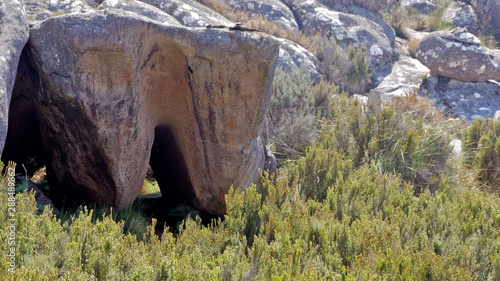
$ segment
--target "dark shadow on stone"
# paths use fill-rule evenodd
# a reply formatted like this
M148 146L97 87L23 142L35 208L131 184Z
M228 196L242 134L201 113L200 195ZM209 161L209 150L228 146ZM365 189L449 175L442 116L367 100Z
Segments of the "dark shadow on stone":
M39 77L37 72L33 67L28 52L28 44L23 50L21 55L9 110L9 118L8 129L5 146L1 159L5 164L9 161L17 162L16 173L30 176L46 164L47 156L43 148L38 116L32 97L38 93Z
M167 126L159 126L155 128L155 137L151 153L150 164L161 191L165 207L169 208L173 208L182 203L189 205L193 198L196 198L184 158L177 144L171 129Z
M176 231L181 221L188 216L193 215L199 215L204 223L208 223L215 217L198 208L200 206L190 179L186 163L172 130L168 125L160 125L155 128L155 136L151 153L150 164L161 191L162 197L147 200L149 206L147 210L148 214L157 219L157 230L163 231L164 226L168 226L171 230Z

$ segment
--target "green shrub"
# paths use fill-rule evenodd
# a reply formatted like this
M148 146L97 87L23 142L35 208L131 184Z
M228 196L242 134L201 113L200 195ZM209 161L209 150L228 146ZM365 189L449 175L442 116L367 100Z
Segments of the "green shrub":
M412 96L395 100L393 104L370 100L366 103L343 94L332 97L318 94L313 103L323 100L316 114L321 116L320 131L304 152L304 156L282 164L275 178L261 177L255 185L244 190L232 189L226 196L227 215L205 226L198 217L187 217L176 234L166 229L162 233L156 232L156 219L145 218L140 204L121 215L108 209L83 207L75 214L68 213L65 219L58 218L47 208L40 215L32 192L19 192L16 196L15 273L11 273L5 257L11 250L7 240L10 235L7 184L5 175L0 179L0 275L5 280L322 280L500 280L500 199L487 188L482 189L461 170L490 162L491 149L496 153L500 125L491 120L477 121L463 133L465 165L449 165L450 149L448 139L460 128L429 107L429 103ZM303 88L311 93L330 93L325 84ZM126 228L139 226L135 231Z
M318 130L315 120L317 115L324 115L328 114L327 110L330 97L337 92L337 87L323 83L313 86L309 75L306 71L300 70L289 73L278 67L275 73L271 103L267 116L268 124L269 138L273 146L273 150L279 159L288 158L294 155L301 155L304 149L314 138Z
M500 120L487 119L487 120L476 119L468 129L466 129L462 137L462 147L464 163L468 166L477 169L478 179L484 183L488 183L491 189L498 190L500 187Z
M427 188L434 190L438 189L440 175L448 168L447 163L452 151L445 123L440 123L416 111L412 113L390 104L382 104L376 100L372 99L366 104L356 99L350 99L345 95L341 95L331 100L329 118L324 118L321 124L321 129L317 139L317 143L309 147L303 158L297 161L300 165L291 168L290 181L297 185L307 197L315 198L319 200L325 198L325 190L337 181L347 175L350 170L360 166L364 163L374 161L382 170L396 174L400 174L403 180L412 182L417 192ZM405 99L416 100L412 96Z
M318 59L320 69L324 79L339 86L340 90L353 94L356 93L361 94L365 93L368 89L370 81L368 67L369 63L366 57L367 50L365 46L357 48L351 45L346 51L339 47L336 43L335 39L330 39L320 36L316 36L313 40L310 48Z

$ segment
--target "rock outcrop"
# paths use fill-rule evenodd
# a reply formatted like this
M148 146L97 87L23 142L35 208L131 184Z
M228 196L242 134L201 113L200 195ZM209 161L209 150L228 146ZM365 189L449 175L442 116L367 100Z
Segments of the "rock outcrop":
M469 31L467 32L476 33L479 31L479 20L472 6L461 2L454 2L445 9L442 16L442 21L446 23L451 24L456 27L461 27L465 28Z
M279 43L270 37L254 32L231 31L226 28L189 28L153 21L129 12L112 10L94 12L50 18L33 27L30 34L30 51L40 77L42 91L33 97L41 122L43 142L50 155L50 168L59 182L57 194L73 195L74 200L107 203L120 209L130 205L139 193L150 162L167 205L181 202L216 215L225 213L224 196L231 185L242 188L249 186L266 162L266 152L260 136L264 125L265 113L269 104L270 90Z
M388 9L394 5L399 0L321 0L322 3L328 6L338 4L349 7L356 6L364 8L374 12L381 12Z
M311 53L307 50L298 44L289 40L283 39L278 39L281 43L277 65L282 68L286 71L290 73L297 70L302 69L308 73L309 73L313 82L320 81L322 76L320 71L316 57Z
M99 10L110 9L115 9L133 12L133 13L144 16L148 18L159 22L168 24L173 25L181 25L176 18L160 9L148 4L141 2L133 0L104 0L98 7Z
M393 30L389 27L376 15L368 10L357 7L347 7L339 5L325 6L316 1L307 1L292 6L297 17L301 23L301 30L308 34L312 35L318 33L324 36L335 38L338 44L346 48L353 46L358 47L365 46L367 49L367 54L370 59L370 68L374 73L388 70L397 55L395 48L395 35Z
M435 74L445 76L462 81L477 81L500 80L500 50L495 50L481 47L479 39L472 34L467 32L465 28L456 28L454 29L434 32L423 38L416 49L416 57Z
M436 8L436 5L431 2L433 1L419 0L402 0L400 4L403 8L407 9L411 8L415 9L421 13L425 14L429 14L433 12Z
M182 25L192 27L202 27L208 25L232 25L232 22L213 10L193 0L142 0L140 1L156 7L177 19Z
M421 95L426 96L436 101L436 106L441 107L452 116L460 117L462 119L470 121L479 118L484 119L488 117L493 118L500 108L500 99L498 98L500 94L500 83L492 81L484 82L463 82L444 77L429 76L422 84L419 91Z
M11 101L13 88L16 76L19 60L22 50L28 39L28 23L24 3L20 0L5 0L0 5L0 93L0 154L2 154L6 138L8 125L9 107Z
M278 0L250 0L252 1L244 0L222 0L227 4L233 9L242 10L250 13L250 15L256 15L262 18L267 21L272 22L279 25L288 31L298 31L299 28L297 23L291 10L282 2Z
M390 100L396 97L401 97L411 93L418 89L426 77L430 72L428 68L421 64L419 61L408 56L400 56L400 58L394 65L390 74L386 76L378 86L370 91L370 94L375 95L385 100Z
M35 24L48 18L61 15L73 13L85 13L93 11L98 4L103 1L97 0L96 1L90 0L83 1L75 0L52 0L48 1L30 0L24 0L26 6L26 10L29 17L30 24Z

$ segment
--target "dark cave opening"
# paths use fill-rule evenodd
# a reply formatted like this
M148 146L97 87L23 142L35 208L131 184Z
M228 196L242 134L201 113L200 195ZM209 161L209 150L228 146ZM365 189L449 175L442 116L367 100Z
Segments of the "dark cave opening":
M151 152L150 163L154 177L158 183L161 193L161 197L146 200L148 207L146 211L148 215L157 219L157 231L163 231L164 226L168 226L172 231L178 229L180 222L184 219L189 216L199 215L203 222L209 222L213 217L201 210L197 209L199 205L193 186L190 179L188 169L183 155L171 127L167 125L160 125L155 128L155 136Z
M184 158L174 135L170 127L162 125L155 128L155 137L151 153L150 164L161 191L163 204L165 208L169 209L174 208L181 204L193 206L196 198L192 184L190 180L188 170Z

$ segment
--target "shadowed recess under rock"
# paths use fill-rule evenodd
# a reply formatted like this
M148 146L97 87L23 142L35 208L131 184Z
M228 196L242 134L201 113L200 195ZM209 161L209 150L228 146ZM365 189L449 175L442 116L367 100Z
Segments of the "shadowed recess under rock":
M159 184L162 195L162 201L167 209L172 209L183 203L190 206L199 208L199 204L197 201L193 186L190 180L189 174L184 157L178 145L172 130L166 125L162 125L155 128L155 137L151 153L150 164L153 170L154 175Z

